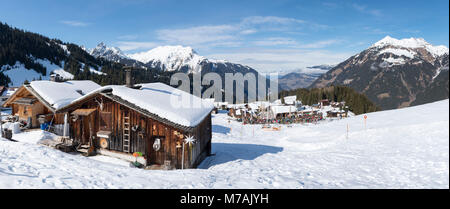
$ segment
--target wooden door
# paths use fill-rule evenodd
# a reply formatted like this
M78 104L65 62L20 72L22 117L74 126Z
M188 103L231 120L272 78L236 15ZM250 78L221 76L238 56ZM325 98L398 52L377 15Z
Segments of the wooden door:
M164 163L165 155L165 147L164 145L165 141L165 137L163 136L153 136L151 137L150 137L148 142L147 145L148 155L147 153L149 165L150 164L158 164L162 165ZM153 145L158 137L160 140L160 148L157 152L153 147Z
M154 151L153 146L153 145L155 141L155 137L148 137L147 150L147 164L152 165L150 164L155 164L156 162L156 151Z
M112 129L112 113L110 112L100 112L99 117L100 115L99 126L99 130L104 131L111 131Z

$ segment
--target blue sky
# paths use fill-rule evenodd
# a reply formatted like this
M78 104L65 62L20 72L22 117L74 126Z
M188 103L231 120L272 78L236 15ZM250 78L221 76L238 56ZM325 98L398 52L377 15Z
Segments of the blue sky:
M366 48L387 35L397 38L421 37L433 45L449 45L449 0L413 1L368 1L346 0L336 1L332 0L320 1L285 0L269 1L256 0L252 1L198 1L168 0L164 1L148 0L103 0L79 1L52 0L6 1L0 0L0 21L16 27L91 48L100 42L119 47L127 53L132 53L147 50L160 45L181 45L193 47L199 54L209 58L223 59L248 65L262 72L290 70L318 64L333 64L338 63Z

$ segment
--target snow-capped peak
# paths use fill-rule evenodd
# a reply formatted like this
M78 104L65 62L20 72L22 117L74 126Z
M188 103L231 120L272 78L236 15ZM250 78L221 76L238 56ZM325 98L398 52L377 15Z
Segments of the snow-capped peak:
M428 51L434 56L440 56L449 53L449 49L445 46L444 45L434 46L425 41L423 38L414 38L396 39L389 36L386 36L386 37L377 42L370 47L373 48L379 48L387 46L393 46L405 48L424 48Z
M152 64L156 65L158 64L166 70L171 71L179 70L182 66L187 66L195 71L199 67L199 63L206 59L202 56L198 55L191 47L186 47L178 45L174 46L160 46L145 52L143 52L132 54L128 54L127 56L133 59L146 63L152 62Z
M121 58L127 58L127 57L119 48L115 47L107 47L106 43L100 42L95 48L88 52L93 56L96 57L103 57L110 60L117 60Z
M179 58L185 60L191 59L196 56L200 56L190 47L186 47L178 45L174 46L160 46L152 49L148 51L136 53L134 54L129 54L128 56L141 62L146 63L153 60L159 60L159 61Z

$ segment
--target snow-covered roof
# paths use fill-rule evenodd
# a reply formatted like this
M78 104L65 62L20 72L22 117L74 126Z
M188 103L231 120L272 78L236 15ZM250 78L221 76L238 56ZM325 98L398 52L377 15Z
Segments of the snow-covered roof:
M282 104L281 99L278 99L274 101L270 104L273 105L281 105Z
M289 113L297 111L297 108L294 106L291 105L287 106L271 106L270 108L271 110L274 115L285 113Z
M259 109L259 105L256 103L248 103L248 107L252 109L253 110L258 110Z
M214 102L214 106L218 108L222 106L227 106L228 104L228 102Z
M245 108L245 104L228 104L227 106L228 108L237 109L241 109Z
M10 97L13 93L14 95L15 91L19 88L15 87L6 87L6 90L3 91L1 95L1 96L6 97Z
M89 80L73 80L69 81L62 82L44 81L31 81L30 85L34 91L52 107L55 109L57 109L69 104L74 100L79 98L86 94L95 90L101 87L101 86L94 82Z
M142 86L138 89L130 88L125 86L117 85L111 85L102 87L91 93L72 101L72 104L91 96L109 89L111 94L120 98L161 118L167 119L169 121L187 127L193 127L199 124L211 111L214 107L213 101L202 99L186 92L168 85L161 83L146 83L144 84L138 84L135 86Z
M65 79L73 79L74 77L74 75L62 69L55 69L57 70L53 70L53 74L54 73L59 75Z
M284 97L284 100L285 104L293 105L297 99L297 96L295 95L293 96L288 96Z

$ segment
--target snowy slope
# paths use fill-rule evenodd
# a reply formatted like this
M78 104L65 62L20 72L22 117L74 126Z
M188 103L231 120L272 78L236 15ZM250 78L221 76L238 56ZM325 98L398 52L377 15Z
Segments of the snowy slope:
M111 158L90 158L69 154L34 144L34 140L25 140L29 138L47 136L39 132L17 134L12 137L22 142L13 142L0 140L0 188L444 188L449 189L449 100L444 100L435 103L395 110L367 114L367 126L365 130L362 115L342 120L311 125L296 125L291 128L283 126L280 132L263 132L260 126L242 126L234 121L228 122L228 117L223 113L213 116L213 137L212 152L217 155L208 158L201 164L199 169L164 171L133 169ZM346 136L347 123L350 131L348 140Z
M445 46L434 46L425 41L423 38L415 38L397 39L388 36L372 45L372 46L349 58L324 74L323 74L312 83L310 88L319 88L334 85L344 85L366 95L370 100L383 109L392 109L410 106L418 101L426 101L425 103L441 100L448 97L448 87L440 83L436 83L434 79L444 73L441 77L445 77L449 73L443 69L448 69L449 49ZM438 92L428 90L434 86L438 89L446 89L446 91ZM426 99L423 92L433 92Z
M65 71L62 66L64 66L64 62L57 64L53 63L46 59L42 59L32 58L35 62L40 64L46 68L46 76L39 73L32 69L27 69L24 64L17 61L14 66L5 65L0 67L0 71L4 74L9 76L11 80L10 86L18 86L22 85L25 80L31 81L33 80L37 80L40 78L44 80L49 80L51 72L59 74L66 79L73 79L74 76L70 73Z

